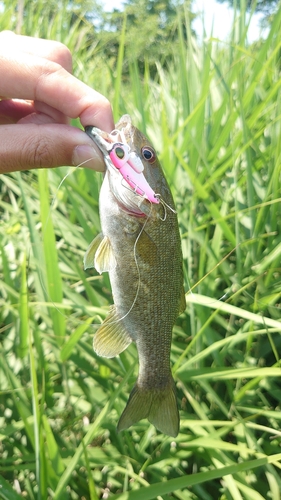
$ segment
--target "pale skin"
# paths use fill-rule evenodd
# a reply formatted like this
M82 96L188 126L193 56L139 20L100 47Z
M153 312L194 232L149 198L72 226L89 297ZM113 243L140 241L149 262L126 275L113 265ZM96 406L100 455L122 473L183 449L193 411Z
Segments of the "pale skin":
M38 39L18 35L4 30L0 36L0 173L39 168L49 168L70 165L79 165L103 172L105 167L101 153L90 138L81 130L70 125L70 118L79 118L82 126L92 125L109 132L115 129L110 102L103 96L72 75L72 56L67 47L57 41Z

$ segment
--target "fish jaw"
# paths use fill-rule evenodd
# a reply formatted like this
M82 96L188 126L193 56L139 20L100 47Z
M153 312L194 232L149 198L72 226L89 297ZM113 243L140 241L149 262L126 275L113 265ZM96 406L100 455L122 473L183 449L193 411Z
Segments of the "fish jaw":
M159 195L154 192L143 173L144 167L140 156L136 154L126 142L124 143L116 141L114 133L108 134L95 127L88 126L84 130L96 144L104 155L105 162L108 168L114 171L114 167L119 171L122 177L131 189L137 194L148 200L151 203L159 204L160 202ZM121 137L122 139L122 133L120 133ZM115 132L118 133L117 129Z
M105 157L109 152L112 148L113 139L112 139L111 135L101 130L96 127L90 126L85 126L85 131L90 138L95 142Z
M135 170L141 170L139 165L140 159L133 155L133 162L127 163L123 165L115 161L118 167L117 169L112 162L113 149L114 143L114 136L106 133L95 127L87 126L84 130L97 145L103 154L106 167L104 182L109 184L108 189L113 193L116 202L125 213L141 217L151 215L150 200L154 198L154 203L159 203L159 199L154 197L154 192L143 177L142 171L138 174ZM134 185L137 185L136 175L142 176L141 188L144 185L149 195L149 201L147 196L144 196L144 189L138 188L134 189ZM104 188L100 194L100 200L105 190ZM127 174L129 168L131 171L130 175ZM127 178L127 182L123 179Z

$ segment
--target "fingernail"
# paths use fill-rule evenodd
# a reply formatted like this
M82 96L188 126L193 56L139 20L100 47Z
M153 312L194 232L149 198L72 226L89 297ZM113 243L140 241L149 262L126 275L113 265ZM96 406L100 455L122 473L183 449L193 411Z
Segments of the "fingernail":
M103 160L101 155L92 147L87 145L79 145L75 147L73 154L73 165L77 166L81 166L103 172L105 169L105 164Z

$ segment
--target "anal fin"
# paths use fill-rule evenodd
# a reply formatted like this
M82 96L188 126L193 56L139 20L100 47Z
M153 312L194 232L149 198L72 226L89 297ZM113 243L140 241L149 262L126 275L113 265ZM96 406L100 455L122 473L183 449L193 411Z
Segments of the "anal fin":
M97 331L94 338L93 346L95 351L98 355L103 357L110 358L114 357L124 351L132 341L127 331L124 327L122 321L119 316L116 310L116 306L112 306L109 314Z

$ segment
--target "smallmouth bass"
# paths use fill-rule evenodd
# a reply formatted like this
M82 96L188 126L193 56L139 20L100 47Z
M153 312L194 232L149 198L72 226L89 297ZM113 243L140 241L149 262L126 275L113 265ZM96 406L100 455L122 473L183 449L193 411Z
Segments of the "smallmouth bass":
M114 302L109 314L97 331L94 338L94 349L98 355L110 358L123 352L133 340L136 344L139 358L139 371L138 378L117 426L118 431L126 429L143 418L147 418L156 428L165 434L175 437L179 430L179 415L176 398L176 389L170 367L170 352L173 326L179 314L183 312L186 306L183 285L182 252L177 217L171 192L164 175L154 149L145 136L133 126L129 115L123 115L111 135L91 126L85 128L86 133L92 138L104 154L106 170L100 193L99 205L102 234L98 235L89 246L84 259L84 269L95 267L99 273L109 272Z

